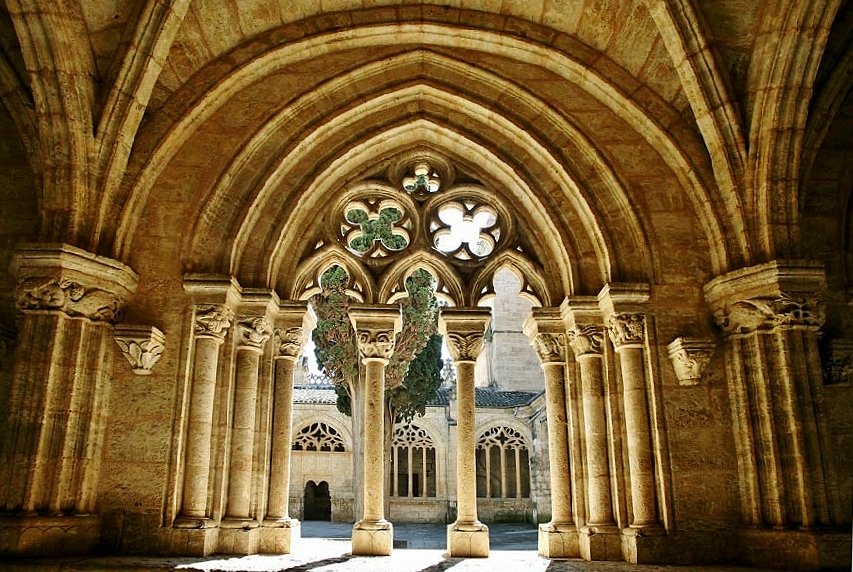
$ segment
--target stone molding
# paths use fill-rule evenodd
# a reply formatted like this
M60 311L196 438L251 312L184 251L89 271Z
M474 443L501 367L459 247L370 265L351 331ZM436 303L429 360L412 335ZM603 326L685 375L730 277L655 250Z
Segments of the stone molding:
M115 327L115 340L131 367L134 373L138 375L150 375L155 364L161 359L165 346L165 337L162 331L152 326L120 325Z
M576 357L588 355L602 355L603 351L604 334L604 330L603 326L595 324L576 324L568 333L569 343Z
M668 354L680 385L685 386L697 385L714 352L715 344L712 340L704 338L690 338L678 337L667 346Z
M621 347L633 345L642 345L645 340L645 315L638 313L622 313L618 314L612 314L607 321L607 328L611 341L617 349Z
M16 249L10 270L17 280L16 305L19 311L26 313L61 313L73 318L86 318L93 321L113 323L119 319L128 298L137 289L138 277L129 267L117 261L64 244L25 244Z
M455 362L475 362L482 348L485 332L491 322L491 310L487 308L475 307L473 308L442 308L439 317L439 332L445 336L451 356Z
M399 305L352 305L349 310L349 316L356 333L356 339L360 355L364 359L377 359L388 360L392 355L396 340L396 334L401 331L402 323L401 311Z
M316 324L316 317L307 302L299 302L285 301L279 303L274 323L273 342L273 352L274 358L283 358L295 360L301 355L311 333Z
M705 286L705 296L712 310L716 322L725 336L735 338L761 331L770 332L780 328L819 330L825 319L823 296L825 288L825 278L822 262L798 260L779 260L734 271L716 278Z
M234 312L227 306L219 304L220 305L202 305L196 306L194 325L196 337L208 337L215 338L220 340L224 339L234 319Z
M238 329L239 335L238 348L260 350L273 333L272 326L269 320L263 316L249 317L240 319L238 323Z

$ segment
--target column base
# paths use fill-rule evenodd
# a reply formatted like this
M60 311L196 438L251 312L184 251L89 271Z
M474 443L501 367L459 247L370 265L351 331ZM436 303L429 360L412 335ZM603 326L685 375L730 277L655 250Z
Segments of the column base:
M539 526L538 533L538 552L540 556L547 558L576 558L580 556L578 530L574 524L543 523Z
M78 555L92 553L97 547L101 530L101 517L96 515L74 516L6 516L0 517L0 556L43 556L47 554Z
M259 549L260 553L267 554L290 554L292 550L292 546L293 540L301 538L301 525L300 521L296 519L285 518L274 520L266 520L261 523Z
M220 529L214 519L206 518L181 516L174 521L169 541L170 553L179 556L209 556L217 550Z
M740 530L738 536L740 543L740 561L753 566L770 567L782 567L803 570L834 569L843 569L850 566L851 558L850 530L844 531L789 530L754 529L746 528Z
M353 528L352 539L352 555L357 556L388 556L391 554L393 545L393 528L392 523L384 520L372 522L362 520L356 523Z
M619 561L623 560L622 547L622 541L619 528L614 525L603 525L599 526L583 526L578 531L580 555L584 560L593 561Z
M666 531L661 525L630 527L621 531L621 538L622 556L626 562L635 564L658 563L666 561Z
M259 523L257 520L246 518L225 518L221 521L218 547L216 551L222 554L231 554L242 555L257 554L259 551L259 540L260 536Z
M471 523L461 523L458 521L448 526L447 531L447 539L448 553L449 557L476 558L480 557L484 558L489 556L489 530L486 525L478 521Z

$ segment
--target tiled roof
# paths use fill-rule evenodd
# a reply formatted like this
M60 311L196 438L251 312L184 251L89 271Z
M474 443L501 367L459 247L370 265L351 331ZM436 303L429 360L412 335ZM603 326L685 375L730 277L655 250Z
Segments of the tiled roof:
M475 392L476 406L480 408L504 408L528 405L538 396L540 392L520 391L505 391L488 388L476 388ZM337 399L333 386L312 384L310 385L298 385L294 387L294 402L308 404L335 404ZM426 406L441 407L449 405L450 388L440 388L435 398L428 402Z
M324 385L313 384L309 385L298 385L294 386L294 390L293 399L294 403L315 404L335 404L337 400L337 396L333 385Z

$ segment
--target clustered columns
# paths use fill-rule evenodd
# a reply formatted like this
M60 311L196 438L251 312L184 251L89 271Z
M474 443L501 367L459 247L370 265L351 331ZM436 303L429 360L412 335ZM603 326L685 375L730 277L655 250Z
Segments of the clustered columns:
M281 304L274 324L273 349L274 371L272 435L268 501L266 517L262 524L260 544L263 553L291 553L293 539L300 537L300 522L289 517L289 496L291 461L293 385L294 367L315 324L313 316L305 303L286 302Z
M572 513L572 495L565 385L566 335L559 308L533 308L523 326L523 330L537 354L543 369L545 380L546 408L548 434L549 468L551 491L551 522L539 526L539 554L547 558L567 558L579 556L578 534Z
M616 560L622 558L621 541L618 528L614 518L608 450L608 426L605 406L604 329L598 301L595 297L568 297L561 310L568 334L568 340L574 354L578 370L578 386L575 398L580 398L583 425L580 429L585 456L586 521L579 531L579 543L581 556L588 560Z
M477 358L481 350L485 331L490 322L491 314L489 308L442 308L439 320L440 333L444 335L457 371L457 520L448 527L448 552L450 557L487 557L489 553L489 528L478 520L476 498L476 469L475 398L474 371Z
M0 527L3 533L3 549L20 555L67 554L89 554L97 545L101 528L100 517L94 514L99 480L115 347L112 324L118 319L128 297L137 289L137 275L122 263L64 244L22 244L16 250L10 270L17 281L18 339L12 374L10 400L2 405L9 411L0 438Z
M822 263L797 260L780 260L738 270L716 278L705 287L705 295L725 338L727 376L737 453L743 532L743 552L746 558L770 549L779 554L779 561L813 567L830 548L824 545L833 537L817 533L838 524L834 519L840 508L826 429L824 425L823 382L817 343L824 317L822 297L826 285ZM849 547L849 526L843 543Z
M401 330L402 318L399 306L384 306L352 305L349 310L349 316L354 328L360 357L365 370L364 397L364 444L363 455L364 515L354 526L352 538L352 555L390 555L393 544L393 527L384 517L384 412L385 370L395 345L396 334Z
M192 319L193 330L190 354L192 372L188 390L189 404L181 509L174 523L175 528L193 530L187 549L188 553L209 554L215 549L216 534L208 531L218 525L212 517L212 504L209 495L212 449L213 417L221 347L234 320L234 308L238 305L240 296L239 286L234 280L209 278L205 276L189 276L184 279L184 288L193 300Z

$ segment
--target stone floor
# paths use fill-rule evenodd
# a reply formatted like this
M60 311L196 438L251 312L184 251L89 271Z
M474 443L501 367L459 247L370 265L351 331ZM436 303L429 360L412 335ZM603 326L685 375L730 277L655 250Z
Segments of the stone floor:
M0 562L2 572L279 572L439 572L447 570L454 572L698 572L761 572L755 568L731 566L681 566L633 565L622 562L588 562L580 560L551 561L540 557L536 554L537 532L533 525L509 524L490 524L490 556L485 559L447 558L445 548L445 526L433 524L394 524L395 549L390 557L348 557L352 524L302 522L302 538L291 555L258 555L241 557L215 556L204 558L105 557L63 558Z

